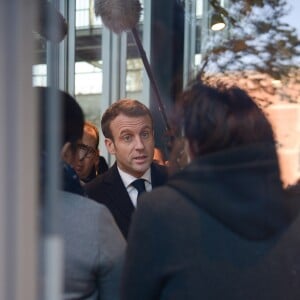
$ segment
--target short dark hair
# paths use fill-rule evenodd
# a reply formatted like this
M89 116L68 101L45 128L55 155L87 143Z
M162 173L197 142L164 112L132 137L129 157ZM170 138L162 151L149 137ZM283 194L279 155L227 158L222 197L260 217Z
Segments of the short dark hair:
M80 106L72 96L65 92L54 88L48 87L34 87L39 102L40 110L40 134L42 149L45 150L46 123L46 119L48 114L47 109L47 105L48 101L51 101L52 97L57 97L60 105L61 113L60 121L61 121L60 131L58 133L60 136L61 146L69 141L74 148L79 139L81 139L83 134L84 116L83 112Z
M153 119L150 111L145 105L140 102L136 100L130 99L121 99L111 105L105 112L102 117L101 122L101 126L103 134L106 138L114 139L113 138L112 133L110 128L110 124L115 118L121 114L124 114L125 116L132 117L149 116L151 120L152 126L153 124Z
M207 153L215 152L224 149L244 145L262 142L270 142L275 144L273 132L271 125L263 112L249 95L243 90L234 86L226 86L221 83L211 86L205 84L198 79L191 84L190 87L181 94L178 104L177 112L181 115L184 135L189 141L193 152L196 156Z
M84 126L85 127L92 129L95 133L96 137L96 143L95 148L98 149L99 143L100 142L99 131L96 125L89 121L85 121Z

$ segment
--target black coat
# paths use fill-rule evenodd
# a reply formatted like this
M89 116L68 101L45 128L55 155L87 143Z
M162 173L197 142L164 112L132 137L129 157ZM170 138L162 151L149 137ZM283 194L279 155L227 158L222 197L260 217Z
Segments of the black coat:
M121 178L118 171L116 162L108 171L101 175L97 176L94 180L84 186L89 198L94 199L94 200L107 206L116 220L116 222L125 238L127 238L129 228L131 221L131 217L134 210L134 207ZM157 187L165 183L167 179L167 172L166 167L158 165L153 163L151 166L151 172L152 188Z
M252 147L240 148L208 155L192 163L184 170L170 179L167 185L142 195L130 229L122 292L123 300L151 300L158 299L171 300L228 299L233 300L300 299L300 218L292 224L285 206L275 149L262 145L256 145Z

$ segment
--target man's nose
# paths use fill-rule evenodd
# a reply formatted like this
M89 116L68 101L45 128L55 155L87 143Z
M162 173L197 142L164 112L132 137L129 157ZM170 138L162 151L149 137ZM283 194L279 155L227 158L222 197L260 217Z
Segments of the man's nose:
M79 155L79 161L81 162L85 159L86 155L87 154L81 154L83 155Z
M143 149L144 147L144 143L140 136L137 136L135 140L136 142L135 147L138 149Z
M85 158L87 154L87 152L85 151L79 151L78 156L79 161L83 161Z

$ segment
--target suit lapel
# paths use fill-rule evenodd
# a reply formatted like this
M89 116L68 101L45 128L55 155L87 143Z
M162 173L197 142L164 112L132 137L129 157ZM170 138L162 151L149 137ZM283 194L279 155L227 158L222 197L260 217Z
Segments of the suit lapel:
M109 171L105 179L105 182L108 186L108 194L110 195L110 199L111 203L110 204L114 209L118 211L118 214L122 215L129 220L130 220L132 214L134 210L134 207L126 189L120 176L117 167L116 162Z

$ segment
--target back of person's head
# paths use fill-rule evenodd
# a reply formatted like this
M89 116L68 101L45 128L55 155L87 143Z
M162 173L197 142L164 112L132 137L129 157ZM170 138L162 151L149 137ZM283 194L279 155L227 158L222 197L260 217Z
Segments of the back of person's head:
M196 157L203 154L210 153L234 147L263 142L269 142L275 144L274 140L272 128L269 122L263 112L246 92L235 86L228 87L220 83L213 86L207 85L198 80L191 84L189 88L183 92L180 98L178 110L182 118L183 132L188 141L192 153Z
M112 132L111 133L110 123L118 116L122 114L128 117L132 117L149 116L151 120L152 124L153 122L152 116L150 111L145 105L140 102L136 100L130 99L121 99L111 105L105 112L102 117L101 122L101 126L103 134L106 138L108 138L113 139Z
M47 172L49 171L47 161L51 145L46 144L46 138L49 133L49 122L58 122L58 129L56 133L60 142L60 152L62 160L65 162L64 166L61 171L62 171L61 186L63 190L83 195L83 190L79 183L79 179L74 178L75 170L74 172L70 165L77 160L77 143L82 138L84 122L84 115L80 106L72 96L65 92L49 87L34 87L40 110L40 141L42 154L41 156L40 169L41 173L40 174L42 199L43 199L45 190L44 188L47 182L47 176L52 176ZM52 101L57 98L58 104L58 109L59 113L51 120L49 120L49 101Z
M40 110L40 134L42 146L43 151L48 151L45 148L45 139L47 132L46 122L47 122L48 111L47 111L49 102L54 98L58 98L58 103L61 115L52 120L52 122L60 122L59 131L58 133L60 138L62 148L65 143L70 143L73 149L75 149L77 143L81 138L83 133L84 119L84 115L82 110L80 106L72 96L65 92L53 88L47 87L34 87L39 102Z

